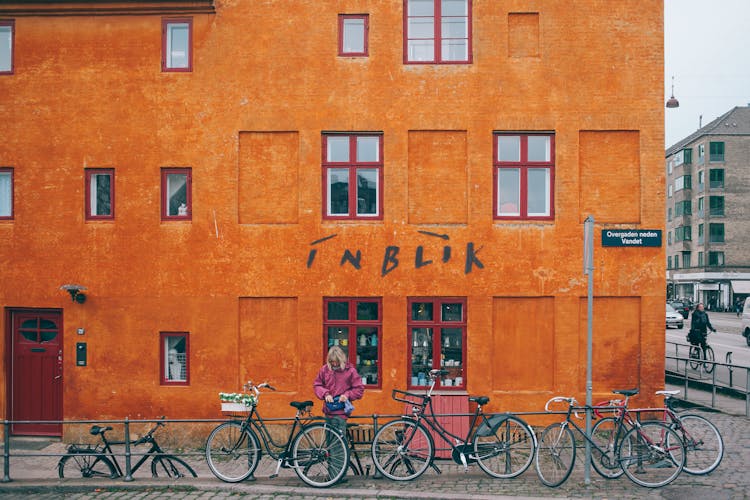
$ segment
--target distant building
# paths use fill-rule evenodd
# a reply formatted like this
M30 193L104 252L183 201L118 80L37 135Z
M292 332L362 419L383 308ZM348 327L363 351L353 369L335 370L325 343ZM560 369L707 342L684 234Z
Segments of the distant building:
M738 300L744 300L750 293L750 196L750 107L736 107L666 150L667 210L667 296L685 298L703 302L712 310L728 310Z

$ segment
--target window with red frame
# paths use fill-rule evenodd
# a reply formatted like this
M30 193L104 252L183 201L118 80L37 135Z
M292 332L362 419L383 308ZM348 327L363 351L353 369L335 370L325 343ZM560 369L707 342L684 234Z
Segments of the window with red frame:
M85 170L86 178L86 196L85 200L86 212L86 218L91 220L104 219L114 219L114 169L96 169L92 168Z
M162 204L161 202L162 219L175 220L190 220L192 216L192 200L191 191L192 177L190 168L163 168L161 173L162 177Z
M376 133L328 133L323 135L323 185L324 219L382 219L383 135Z
M441 389L466 389L466 298L408 298L409 315L407 323L408 331L408 340L411 352L409 359L409 369L410 379L407 383L410 388L420 388L430 384L429 371L433 369L442 369L449 372L438 385Z
M379 386L381 378L380 361L380 351L382 324L382 302L380 298L324 298L324 340L326 348L324 354L324 363L327 358L327 351L333 346L339 346L347 355L350 362L354 365L361 376L364 384L370 386Z
M369 16L364 14L360 15L345 15L339 15L339 39L338 56L368 56L368 44Z
M435 64L462 63L466 64L472 62L471 23L471 0L404 0L404 62L408 64L421 63Z
M494 134L494 218L499 219L553 219L554 213L554 133L536 133L500 132Z
M162 71L167 72L192 72L192 18L174 18L172 19L162 19Z
M160 332L160 363L161 385L189 385L189 334L186 332Z
M0 75L5 74L13 74L14 70L14 29L15 27L14 20L0 20Z
M14 188L13 169L9 167L0 167L0 220L5 219L12 219L14 216Z

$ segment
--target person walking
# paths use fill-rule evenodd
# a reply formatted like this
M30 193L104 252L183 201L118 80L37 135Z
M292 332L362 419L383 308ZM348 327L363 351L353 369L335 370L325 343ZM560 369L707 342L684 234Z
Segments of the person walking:
M363 398L364 388L361 377L354 366L348 362L347 356L339 346L332 346L328 351L326 363L321 367L313 384L313 389L317 398L324 401L323 410L327 423L341 434L346 443L347 438L346 427L346 420L353 410L352 401ZM339 482L347 482L344 475Z
M691 344L698 345L705 351L707 344L707 331L709 328L712 332L716 332L716 330L711 324L707 313L704 309L704 305L701 301L696 307L691 316L691 326L689 335Z

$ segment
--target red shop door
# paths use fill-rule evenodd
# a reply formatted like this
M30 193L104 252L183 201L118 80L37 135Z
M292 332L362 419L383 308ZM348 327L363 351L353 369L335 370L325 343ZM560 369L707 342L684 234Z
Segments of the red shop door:
M62 420L62 313L54 311L39 311L27 310L12 312L12 335L11 416L11 420L56 421ZM12 424L11 434L60 436L62 432L62 423L40 424L35 422L25 424Z

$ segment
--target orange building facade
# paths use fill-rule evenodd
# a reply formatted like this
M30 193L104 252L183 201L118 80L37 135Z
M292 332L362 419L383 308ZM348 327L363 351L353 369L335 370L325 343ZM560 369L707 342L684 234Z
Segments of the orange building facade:
M289 400L313 398L312 382L330 344L343 346L367 383L357 414L399 412L390 390L423 387L421 376L429 367L447 369L446 396L490 395L490 411L540 411L548 397L561 394L584 398L586 377L587 279L582 272L584 219L595 217L593 392L605 396L614 388L640 387L645 401L664 383L664 247L602 247L603 230L664 229L663 4L651 1L458 0L450 2L405 0L293 1L207 0L136 2L20 2L0 5L0 65L0 222L0 329L4 334L0 409L11 420L215 417L219 392L237 391L244 380L269 381L280 390L262 400L266 415L287 416ZM61 434L62 426L16 425L13 433Z

